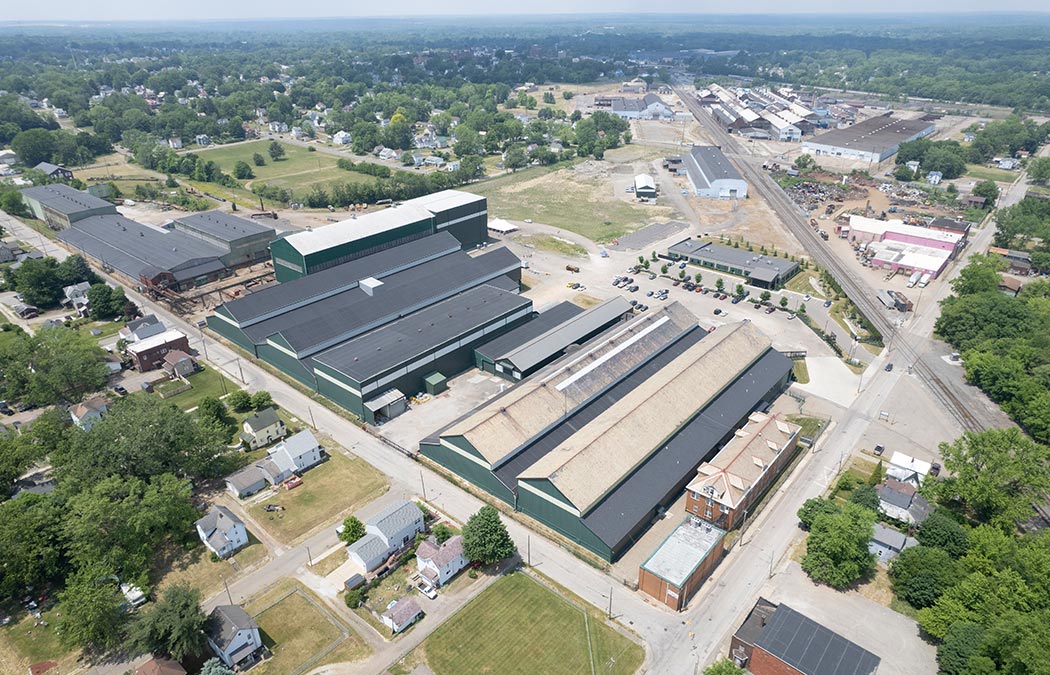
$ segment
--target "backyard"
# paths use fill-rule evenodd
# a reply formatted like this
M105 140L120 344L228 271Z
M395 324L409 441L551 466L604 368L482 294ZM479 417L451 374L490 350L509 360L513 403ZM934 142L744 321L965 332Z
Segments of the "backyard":
M967 166L966 176L981 180L989 180L997 182L1001 182L1010 183L1017 178L1019 172L979 165L971 164Z
M200 370L186 378L193 387L189 390L164 399L184 410L195 408L204 397L220 398L226 394L238 390L238 386L209 366L201 366Z
M174 583L183 583L199 589L204 597L221 590L223 581L230 579L238 572L265 558L267 550L249 530L249 543L228 560L213 561L207 548L202 544L195 545L191 550L172 544L158 551L155 555L150 577L155 590L160 590Z
M252 670L255 675L294 675L326 663L359 660L371 654L369 647L304 588L294 582L285 581L248 604L246 611L254 618L260 629L264 644L270 649L273 656Z
M642 648L593 615L585 619L584 611L524 574L515 573L498 580L430 635L423 645L426 662L436 675L466 675L488 673L507 675L539 673L550 675L594 673L635 673L645 658Z
M347 458L340 450L329 449L329 460L303 473L303 485L291 490L275 489L272 496L252 505L248 511L269 533L283 543L290 544L304 537L318 525L333 521L342 513L355 510L385 493L389 486L385 476L358 457ZM265 511L266 505L279 505L284 509L273 513Z
M79 654L79 650L66 648L60 641L56 629L57 612L53 610L43 612L41 618L47 625L37 625L37 619L20 608L7 610L15 613L11 623L0 628L0 672L6 673L27 672L30 664L45 660L53 660L59 663L63 672L72 672ZM1 615L6 610L0 610Z

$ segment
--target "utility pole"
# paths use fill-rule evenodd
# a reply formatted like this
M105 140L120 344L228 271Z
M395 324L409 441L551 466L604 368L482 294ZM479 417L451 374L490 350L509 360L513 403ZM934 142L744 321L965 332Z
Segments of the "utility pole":
M610 586L609 600L608 613L608 617L611 621L613 617L612 608L612 604L613 586Z
M243 371L239 357L237 357L236 361L237 363L240 376L240 381L241 379L242 383L247 384L243 374Z
M205 358L205 360L210 360L207 353L206 344L206 340L203 332L203 328L199 328L200 333L202 342L202 346Z
M527 535L527 565L531 568L531 535Z
M306 546L306 551L308 555L308 560L311 567L313 566L312 557L309 546Z
M422 470L419 471L421 484L423 500L426 501L427 499L425 487L424 476Z
M229 604L233 605L232 595L231 594L228 585L228 584L225 579L224 581L224 585L228 598Z
M308 412L310 416L311 422L312 427L317 428L316 422L314 421L314 417L312 411L312 407L308 406Z

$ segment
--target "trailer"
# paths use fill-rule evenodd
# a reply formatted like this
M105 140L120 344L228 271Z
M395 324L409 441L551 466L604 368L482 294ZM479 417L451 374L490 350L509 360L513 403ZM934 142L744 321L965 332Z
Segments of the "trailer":
M895 301L896 309L902 312L912 311L913 307L913 303L903 294L897 291L892 291Z
M918 288L924 288L928 285L932 278L931 272L923 274L918 283Z
M897 309L896 299L890 292L883 290L877 291L877 298L887 309Z
M914 287L920 280L922 276L922 272L916 271L911 274L907 283L907 287L910 288Z

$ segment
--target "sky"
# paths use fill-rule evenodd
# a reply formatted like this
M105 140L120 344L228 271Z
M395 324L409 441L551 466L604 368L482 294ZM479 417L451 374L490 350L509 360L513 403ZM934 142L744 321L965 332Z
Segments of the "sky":
M100 2L85 2L81 0L50 0L38 3L3 0L0 23L19 21L58 23L74 21L112 21L241 19L394 16L454 15L490 16L528 12L532 15L577 13L683 13L741 14L860 13L947 13L945 19L958 12L987 12L991 6L997 12L1048 12L1047 0L1000 0L991 5L985 0L860 0L796 0L788 4L781 0L751 0L733 5L707 0L650 0L641 4L634 0L530 0L527 4L494 2L487 0L402 0L388 3L364 3L359 0L343 3L318 1L303 3L290 3L284 0L185 0L175 3L152 3L139 0L104 0Z

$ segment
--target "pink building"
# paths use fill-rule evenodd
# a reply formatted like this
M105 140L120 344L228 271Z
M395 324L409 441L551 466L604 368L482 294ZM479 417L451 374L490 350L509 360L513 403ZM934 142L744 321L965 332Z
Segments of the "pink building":
M891 220L883 221L856 215L851 215L849 240L863 242L879 242L892 241L907 245L916 246L950 252L950 258L965 244L965 234L961 233L907 225L899 220Z

